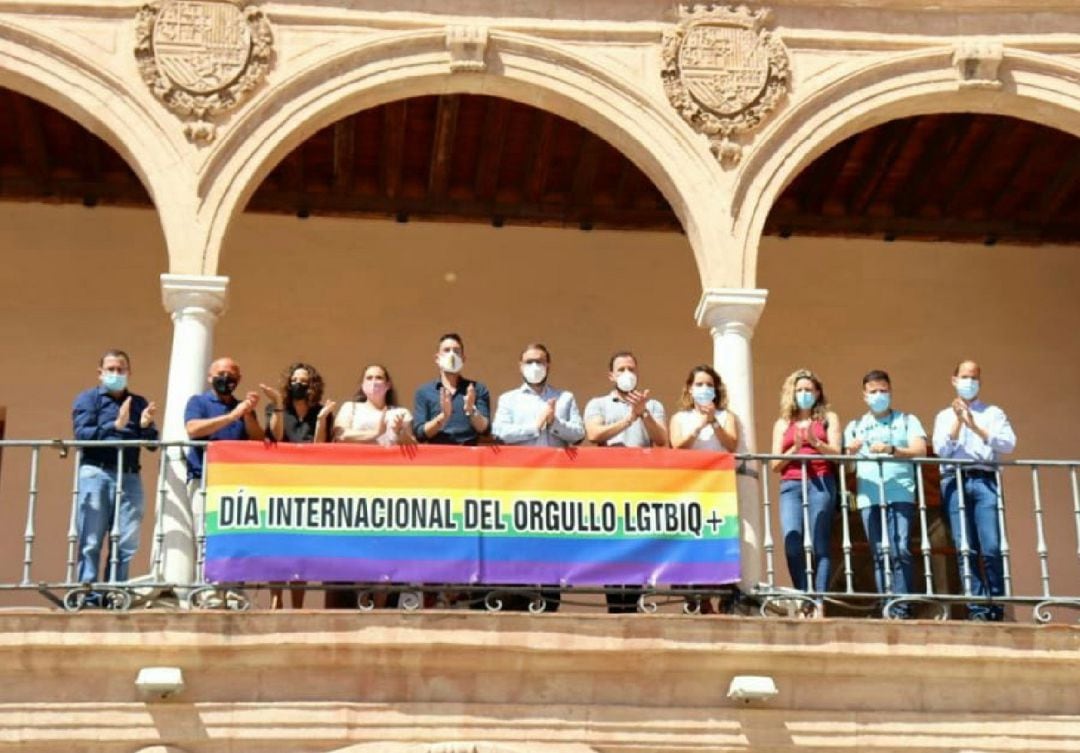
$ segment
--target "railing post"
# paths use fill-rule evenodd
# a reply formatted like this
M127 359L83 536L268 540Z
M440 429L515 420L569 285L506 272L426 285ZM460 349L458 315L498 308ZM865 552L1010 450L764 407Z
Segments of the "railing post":
M24 549L22 585L31 585L32 552L35 536L35 525L36 507L38 492L37 488L40 456L40 446L34 446L31 450L31 466L29 484L29 491L27 519L24 535Z
M995 467L997 512L1000 548L1002 561L1004 597L1012 597L1011 556L1011 550L1007 534L1001 466Z
M763 546L765 557L765 585L772 591L775 587L775 558L774 553L775 547L772 529L772 513L769 489L769 476L768 472L762 472L760 480L761 484L763 505ZM1080 536L1080 512L1078 512L1078 536ZM760 464L763 471L767 468L768 462Z
M119 565L119 550L121 519L121 510L123 495L123 478L124 468L123 447L118 447L117 452L117 459L115 485L113 500L113 506L109 534L109 562L107 582L116 583Z
M838 467L840 504L841 508L842 540L843 565L845 580L845 593L854 593L854 584L853 580L854 574L851 558L852 546L852 541L850 533L850 511L847 501L846 474L844 466L842 462Z
M955 465L957 504L959 526L961 571L964 595L971 596L972 592L972 579L973 579L970 542L967 530L967 520L964 487L964 481L960 465Z
M802 459L801 500L801 506L803 521L803 545L805 561L806 592L812 592L816 591L814 579L813 545L809 507L808 472L808 461Z
M1045 537L1038 465L1033 465L1031 469L1033 492L1034 513L1036 526L1036 550L1040 567L1040 579L1042 587L1042 595L1046 598L1050 598L1050 579L1048 561L1048 550Z
M915 463L916 473L920 526L921 544L920 548L923 560L924 571L925 591L927 595L934 595L932 560L932 548L930 540L924 482L923 465L919 463Z
M67 583L75 583L77 576L78 546L79 533L78 528L79 488L79 476L83 451L80 446L75 450L71 508L67 538L67 554L65 579Z
M876 461L878 468L878 485L879 491L878 508L880 527L880 558L882 573L882 584L884 593L893 594L892 562L891 553L891 543L889 533L887 501L885 492L884 479L884 461L879 457Z

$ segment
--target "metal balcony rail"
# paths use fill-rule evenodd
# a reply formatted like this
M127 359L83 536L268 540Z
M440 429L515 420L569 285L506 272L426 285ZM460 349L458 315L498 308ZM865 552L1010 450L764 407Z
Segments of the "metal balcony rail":
M1080 460L1016 460L994 463L936 458L898 459L887 455L866 457L757 454L742 458L762 463L760 486L764 515L762 543L765 561L765 580L754 591L761 612L817 616L828 603L848 612L878 612L887 619L922 614L946 620L966 604L971 619L1000 620L1003 607L1030 608L1033 620L1041 624L1052 621L1054 607L1080 611L1080 492L1077 485ZM790 572L799 569L809 588L801 591L778 585L774 509L782 504L779 474L764 470L772 460L786 460L800 467L796 561L784 561ZM832 573L827 588L815 588L822 553L815 548L809 480L812 461L832 462L837 489L837 514L830 517L830 550L839 552L840 568ZM880 535L877 559L873 555L873 542L866 540L868 564L878 570L879 585L860 583L855 561L864 522L854 507L853 469L856 463L876 466L876 482L867 516L875 516ZM897 463L913 471L915 487L910 535L911 550L899 553L889 532L892 502L887 499L884 469ZM975 504L965 491L965 477L993 479L993 526L999 539L979 547L979 532L970 525ZM1049 528L1071 527L1075 553L1055 564L1072 566L1051 581L1051 555L1047 533ZM894 573L899 557L912 556L912 571L919 570L907 591L895 588ZM1014 572L1016 563L1037 567L1037 587L1033 592L1019 593ZM938 500L941 484L948 482L955 486L954 523ZM978 583L989 579L994 557L1000 564L1000 593L982 593ZM1031 548L1015 548L1008 532L1028 522ZM785 560L792 560L791 541L785 541ZM1006 488L1012 501L1006 505Z
M878 499L885 499L885 464L903 463L913 468L916 484L910 554L919 585L904 592L895 588L893 572L898 553L889 534L889 505L876 503L869 512L881 521L877 560L882 581L877 588L866 570L874 566L871 542L862 540L863 522L851 503L853 488L847 474L857 461L851 456L795 456L758 453L736 455L740 474L758 478L763 524L760 539L765 578L747 594L733 587L673 584L667 587L554 587L469 584L257 583L207 583L204 574L206 539L205 514L194 516L194 578L189 584L166 581L165 510L169 495L186 495L183 452L207 442L4 440L0 444L7 478L13 474L9 457L15 451L29 453L21 575L14 581L0 573L0 592L37 592L60 608L75 611L94 604L121 610L139 606L248 609L252 589L345 593L360 612L391 604L407 610L425 607L467 606L493 611L517 609L538 613L567 605L602 607L597 594L622 594L626 611L653 612L670 605L689 613L712 611L712 598L719 598L719 611L761 615L820 616L827 607L829 615L948 618L964 607L1030 609L1033 620L1042 624L1054 619L1054 608L1080 609L1080 482L1080 460L1019 460L990 464L932 458L900 459L889 457L859 458L857 462L878 465ZM107 575L101 582L83 583L77 578L78 548L79 469L86 449L104 447L116 450L114 510L120 507L125 448L157 451L149 574L118 583L120 518L114 514L109 525ZM56 562L35 563L43 463L46 456L72 462L70 496L63 578L34 576ZM979 594L980 561L975 532L969 530L963 478L975 468L993 476L999 549L1002 577L1001 594ZM775 519L781 506L779 475L764 470L770 460L793 461L803 469L794 515L801 518L796 552L789 542L785 563L790 573L799 570L809 587L802 591L778 582ZM841 565L831 575L827 588L814 588L822 557L815 548L808 469L814 460L832 462L838 492L827 511L829 545ZM959 531L950 531L937 500L936 477L956 479ZM1067 559L1051 557L1047 531L1069 527L1074 550L1068 556L1069 571L1051 581L1052 561L1059 568ZM1028 564L1038 585L1027 593L1018 592L1014 564ZM1021 551L1013 546L1008 531L1028 523L1031 546ZM205 482L195 489L192 509L205 511ZM142 452L143 463L155 455ZM1006 487L1013 500L1006 506Z

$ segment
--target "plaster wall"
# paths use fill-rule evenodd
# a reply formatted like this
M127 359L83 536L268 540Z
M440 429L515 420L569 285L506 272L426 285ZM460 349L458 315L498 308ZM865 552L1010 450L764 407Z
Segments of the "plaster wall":
M322 369L332 399L347 399L365 362L385 361L406 405L418 383L434 377L434 340L444 331L459 330L467 343L467 372L486 382L495 395L516 385L519 348L536 338L552 348L552 381L575 392L580 405L606 390L607 357L616 349L629 346L639 354L644 382L671 410L689 366L712 359L710 338L691 319L700 290L686 240L677 234L591 232L423 223L399 223L244 215L223 258L223 272L230 277L229 309L218 324L214 351L239 358L247 386L276 379L292 359L309 360ZM948 378L957 359L972 356L984 364L985 396L1007 408L1020 439L1018 457L1080 457L1074 426L1080 416L1080 395L1073 389L1080 346L1068 333L1080 329L1080 303L1075 296L1080 260L1074 249L768 238L762 245L760 277L771 295L753 341L758 443L767 450L780 382L791 370L806 365L818 371L843 422L861 413L860 379L868 368L886 368L894 377L897 405L918 415L929 430L935 414L951 397ZM163 403L172 325L161 307L158 276L166 268L161 236L151 211L0 204L0 249L4 269L0 307L0 401L7 408L7 438L70 437L70 403L76 392L92 384L100 351L117 345L132 353L135 389ZM72 466L51 451L42 454L34 580L62 578ZM0 533L0 582L20 579L28 457L26 451L7 451L0 465L0 495L5 522ZM1075 578L1075 535L1067 486L1060 477L1044 479L1052 574L1061 589ZM1029 477L1016 473L1007 479L1018 591L1036 589ZM147 561L150 524L139 559ZM147 471L148 496L155 481Z

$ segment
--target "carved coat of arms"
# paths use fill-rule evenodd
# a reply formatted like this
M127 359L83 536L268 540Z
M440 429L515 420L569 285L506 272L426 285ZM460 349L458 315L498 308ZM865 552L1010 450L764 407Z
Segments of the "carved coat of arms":
M170 109L190 121L185 130L193 140L213 139L214 129L207 119L233 108L263 80L271 62L273 38L267 20L257 8L228 0L165 0L143 6L136 17L137 37L135 54L142 77L156 97Z
M663 50L664 67L662 73L665 90L672 104L690 125L711 138L714 151L724 162L736 161L741 150L729 140L732 136L753 129L778 103L788 90L790 69L786 51L781 41L762 27L768 16L768 11L709 5L680 7L681 20L677 28L665 34Z

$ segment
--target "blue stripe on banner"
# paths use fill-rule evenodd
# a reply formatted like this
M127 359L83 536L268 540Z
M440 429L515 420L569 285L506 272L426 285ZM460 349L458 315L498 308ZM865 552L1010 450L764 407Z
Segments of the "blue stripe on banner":
M713 539L686 541L657 539L565 540L540 537L505 537L461 538L437 536L342 537L314 536L298 534L230 533L213 535L207 539L207 560L269 556L393 560L406 560L438 554L438 559L457 560L477 558L481 561L614 562L620 561L668 563L681 562L738 562L740 552L738 539Z

